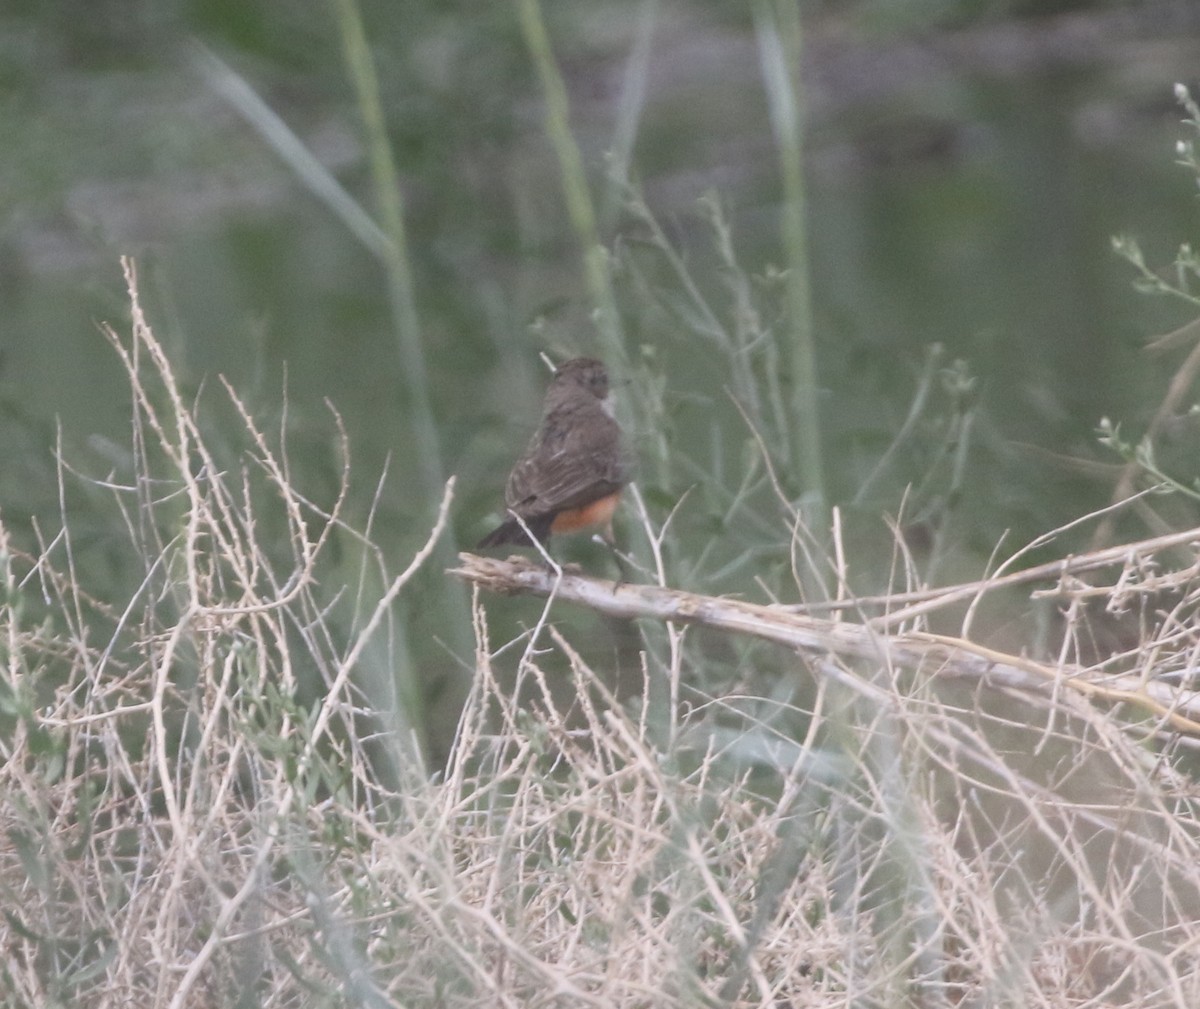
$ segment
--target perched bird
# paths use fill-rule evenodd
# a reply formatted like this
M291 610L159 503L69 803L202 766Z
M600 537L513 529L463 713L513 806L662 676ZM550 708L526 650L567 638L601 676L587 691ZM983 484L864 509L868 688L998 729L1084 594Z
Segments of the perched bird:
M540 427L509 476L504 500L510 517L480 541L478 549L506 544L534 545L516 516L543 545L551 535L601 528L607 540L612 541L612 517L627 479L619 427L614 418L607 371L601 362L588 358L575 358L558 367L546 392Z

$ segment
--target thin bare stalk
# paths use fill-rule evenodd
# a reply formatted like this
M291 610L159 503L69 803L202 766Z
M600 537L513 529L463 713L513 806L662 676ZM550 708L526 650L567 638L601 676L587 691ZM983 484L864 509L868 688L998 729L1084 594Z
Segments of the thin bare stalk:
M791 418L796 427L792 465L793 478L801 487L808 526L815 529L828 529L828 507L822 458L819 400L820 390L811 303L803 151L803 121L801 77L802 35L798 6L793 0L757 0L753 8L765 89L780 159L783 188L783 214L782 237L788 268L785 280L790 338L779 342L787 355L786 366L791 383Z
M570 224L582 251L586 285L597 314L596 319L606 360L620 371L627 370L627 360L611 280L608 251L601 244L593 202L581 153L570 127L569 100L565 83L557 64L538 0L518 0L520 25L541 83L546 103L546 130L558 160L560 176Z

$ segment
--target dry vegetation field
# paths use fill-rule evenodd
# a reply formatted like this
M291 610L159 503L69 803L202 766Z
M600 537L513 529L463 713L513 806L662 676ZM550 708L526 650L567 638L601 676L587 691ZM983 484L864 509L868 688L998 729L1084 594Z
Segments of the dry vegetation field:
M835 605L817 614L673 592L658 578L620 586L529 564L466 557L455 575L475 583L476 676L446 767L430 770L385 688L396 635L391 606L430 554L427 546L397 575L382 552L345 522L340 501L311 502L290 482L285 445L257 427L231 387L220 391L242 419L242 443L218 453L142 315L131 268L132 332L108 331L132 389L134 482L86 481L108 497L146 574L129 598L110 599L76 575L72 529L40 530L37 553L18 552L2 529L0 849L0 1005L7 1007L429 1006L766 1007L900 1006L1193 1007L1200 1005L1200 832L1195 750L1200 741L1195 605L1200 586L1196 529L1023 571L1019 565L972 585L856 601L835 589ZM655 680L668 685L666 706L614 696L607 677L554 625L553 608L575 604L650 628L640 662L648 699ZM1048 596L1062 618L1056 659L1001 653L973 643L971 620L992 592ZM770 696L698 696L688 671L714 638L765 640L788 665L787 689ZM552 597L524 636L491 641L487 593L494 587ZM1091 618L1106 611L1134 630L1121 647L1096 654ZM928 634L929 615L958 607L960 635ZM332 538L358 545L355 565L328 559ZM323 685L311 702L298 700L302 671ZM443 531L452 485L429 543ZM62 463L63 490L82 479ZM652 545L662 537L642 510Z

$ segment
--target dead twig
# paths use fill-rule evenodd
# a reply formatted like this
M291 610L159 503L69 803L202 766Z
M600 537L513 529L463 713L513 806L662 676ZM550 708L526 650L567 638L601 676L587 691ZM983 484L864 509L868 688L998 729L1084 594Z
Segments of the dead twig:
M1200 692L1132 675L1100 675L1087 667L1066 663L1049 664L995 650L965 639L928 633L885 634L865 625L806 616L779 606L757 604L648 585L621 584L567 572L560 577L519 556L503 560L460 553L461 566L447 572L487 590L547 597L553 591L558 599L584 606L610 617L651 619L695 624L763 639L818 657L832 653L845 658L884 661L896 666L936 672L937 677L971 679L984 685L1046 696L1065 687L1091 700L1129 704L1153 720L1152 732L1165 734L1180 733L1200 739Z

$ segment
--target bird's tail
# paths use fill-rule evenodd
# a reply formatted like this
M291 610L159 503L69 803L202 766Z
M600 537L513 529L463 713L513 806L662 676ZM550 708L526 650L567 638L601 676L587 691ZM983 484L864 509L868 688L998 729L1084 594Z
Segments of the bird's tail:
M515 518L509 518L476 544L476 549L483 549L508 544L519 546L534 546L533 541ZM553 516L538 516L524 520L526 526L540 542L544 543L549 534Z

